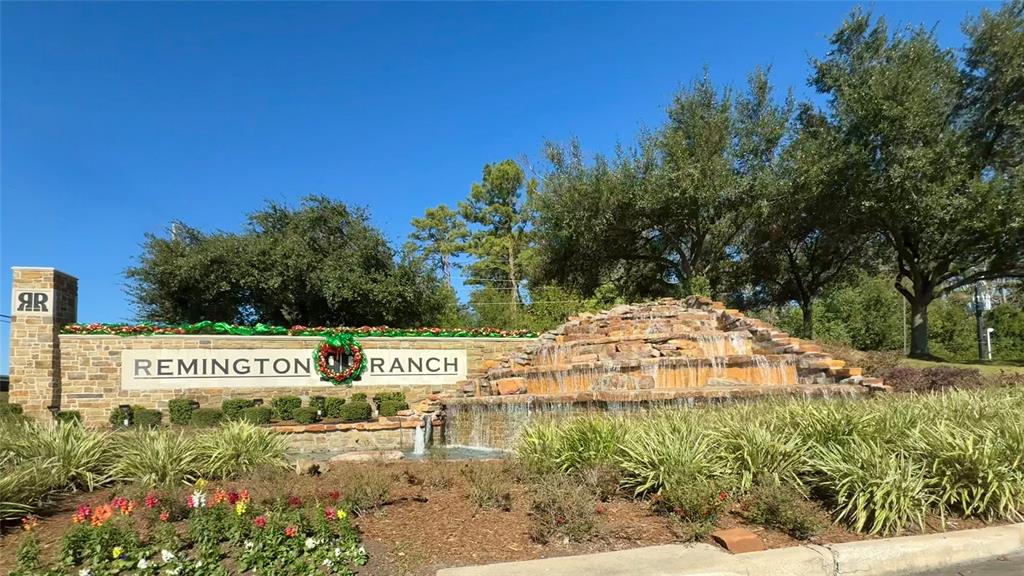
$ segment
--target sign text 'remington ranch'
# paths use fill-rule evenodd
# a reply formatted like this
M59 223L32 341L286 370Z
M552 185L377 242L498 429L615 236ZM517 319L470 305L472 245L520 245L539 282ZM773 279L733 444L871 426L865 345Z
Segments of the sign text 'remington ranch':
M317 375L311 349L148 349L144 350L126 350L121 353L121 388L128 390L143 390L188 388L333 386L328 382L321 381ZM436 385L451 384L467 378L467 356L465 350L364 349L366 369L354 386L419 385Z

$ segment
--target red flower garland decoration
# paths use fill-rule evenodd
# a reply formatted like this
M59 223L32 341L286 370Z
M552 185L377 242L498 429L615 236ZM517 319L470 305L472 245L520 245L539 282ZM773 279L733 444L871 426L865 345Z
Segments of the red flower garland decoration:
M350 386L353 381L359 378L365 369L365 363L361 345L348 333L334 336L329 336L315 349L313 354L317 371L321 378L331 382L335 385L345 385ZM352 355L352 364L341 371L334 370L328 362L328 357L332 356L340 360L344 354Z

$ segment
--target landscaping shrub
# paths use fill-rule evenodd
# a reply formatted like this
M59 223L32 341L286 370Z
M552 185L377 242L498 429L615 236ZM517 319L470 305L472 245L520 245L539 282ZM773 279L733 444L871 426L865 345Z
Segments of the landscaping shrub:
M240 417L242 411L255 405L252 399L227 399L222 402L221 408L225 419L230 420L234 420Z
M469 500L479 508L493 508L507 511L511 509L511 490L512 486L511 479L497 466L480 465L463 467L462 473L466 480Z
M315 408L311 407L300 407L293 410L292 417L298 424L311 424L319 421L320 419Z
M23 407L19 404L15 404L3 402L4 403L0 403L0 419L15 417L20 417L23 413Z
M192 413L196 407L196 403L192 399L184 398L176 398L169 401L168 408L170 423L178 425L188 425L191 421Z
M289 420L293 419L294 410L301 407L301 398L294 396L281 396L272 400L271 405L275 417L279 420Z
M339 412L339 418L344 422L366 421L372 417L372 409L368 402L362 401L357 401L353 400L341 406Z
M600 518L595 511L595 495L584 486L564 476L552 474L543 477L532 484L531 491L532 500L529 515L529 535L535 542L546 543L556 538L577 542L585 541L594 537L598 532Z
M120 409L115 407L111 412L108 421L114 429L121 429L129 427L133 424L134 410L132 409L127 411L127 414Z
M224 424L216 430L199 435L195 440L199 470L206 478L231 478L260 469L286 467L285 453L288 445L286 437L267 429L258 427L246 422L233 421Z
M388 400L383 400L379 406L379 415L387 417L396 416L399 411L406 410L410 407L405 400L386 399Z
M132 412L132 422L134 426L145 428L152 428L159 427L162 421L162 412L158 410L153 410L140 406L134 406Z
M346 403L344 398L329 397L325 399L324 406L324 417L329 418L340 418L342 413L342 406Z
M79 411L61 411L57 413L56 418L57 422L72 424L81 424L81 415Z
M350 402L367 402L367 395L361 392L357 392L352 394L350 398Z
M395 481L394 477L385 469L376 467L372 468L356 468L346 479L342 491L344 495L343 500L344 506L358 515L380 507L387 503L393 485Z
M112 477L122 481L134 481L146 486L161 486L168 487L195 480L198 476L200 453L192 437L182 432L175 432L165 429L149 429L115 435L113 445L117 455L111 468ZM193 417L202 412L196 410ZM219 416L220 411L215 410Z
M748 499L748 516L750 521L761 526L777 529L799 540L805 540L821 532L824 527L821 517L822 513L818 507L806 500L799 490L791 486L773 482L765 482L753 488Z
M621 473L616 466L606 463L596 463L577 470L575 476L601 501L607 501L620 492Z
M319 396L311 396L309 406L315 410L318 410L321 417L326 417L326 397L318 395Z
M191 419L191 425L198 427L210 427L218 425L224 416L221 410L212 408L199 408L193 411Z
M256 425L262 425L271 423L272 412L271 408L264 406L255 406L243 409L239 416L239 420Z

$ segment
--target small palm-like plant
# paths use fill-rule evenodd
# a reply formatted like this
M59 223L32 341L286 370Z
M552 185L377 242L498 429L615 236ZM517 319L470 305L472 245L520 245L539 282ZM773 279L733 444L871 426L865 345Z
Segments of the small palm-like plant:
M195 439L185 433L159 429L148 429L117 434L114 441L117 457L110 472L113 478L124 481L134 481L146 486L172 486L193 481L198 477L201 459Z
M6 450L17 462L50 462L48 473L59 483L69 488L92 490L106 482L108 478L107 473L112 461L113 450L107 433L85 428L75 423L62 423L54 422L44 423L28 420L6 431L12 435L7 441Z
M204 476L212 478L228 478L251 472L263 468L278 468L287 466L285 455L288 445L286 437L244 421L232 421L211 432L196 437L195 442L199 468Z

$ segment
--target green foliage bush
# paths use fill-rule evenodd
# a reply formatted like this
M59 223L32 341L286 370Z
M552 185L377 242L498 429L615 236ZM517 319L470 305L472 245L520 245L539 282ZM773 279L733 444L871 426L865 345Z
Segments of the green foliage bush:
M16 404L4 402L0 402L0 419L22 416L23 412L23 408L20 404Z
M386 504L390 495L395 479L385 468L381 467L364 468L356 468L347 476L343 485L343 499L345 507L358 515L378 508Z
M190 422L192 426L201 427L210 427L215 426L220 423L223 417L223 413L221 410L212 408L199 408L193 411Z
M285 454L288 444L287 438L268 429L258 427L246 422L228 422L217 429L196 437L195 443L198 454L199 470L205 478L230 478L265 469L282 468L286 466Z
M178 425L186 425L190 423L192 414L196 406L195 402L191 399L187 398L176 398L169 401L168 408L170 423Z
M293 411L292 416L295 421L300 424L311 424L319 421L320 419L315 408L311 407L299 407Z
M361 392L357 392L352 394L350 398L350 402L367 402L367 395Z
M222 406L221 408L225 419L232 420L236 419L241 416L242 411L255 405L252 399L227 399L222 402Z
M595 513L595 495L584 486L565 476L554 474L543 476L531 484L531 502L529 514L529 534L532 540L539 543L546 543L555 539L567 539L572 542L583 542L591 539L598 534L600 517Z
M79 411L72 410L70 411L61 411L57 413L56 418L57 421L62 423L79 424L81 423L81 415Z
M807 501L801 492L790 485L768 482L756 486L748 496L749 520L761 526L777 529L799 540L805 540L821 532L824 527L822 520L823 512L811 502Z
M129 427L133 424L133 414L134 410L123 411L119 408L116 407L111 410L108 420L111 425L114 429L121 429Z
M279 420L289 420L293 419L293 414L294 410L301 407L301 399L297 396L282 396L272 399L271 406L275 417Z
M271 422L272 414L271 408L264 406L253 406L242 410L239 417L240 420L246 422L257 425L269 424Z
M381 402L379 406L379 415L387 417L396 416L399 411L406 410L410 407L405 400L398 400L388 399Z
M312 396L310 399L309 406L315 410L319 410L322 417L326 417L326 396Z
M346 402L344 398L330 397L326 397L324 405L324 416L328 418L340 418L342 414L342 407Z
M364 401L357 401L353 400L342 405L339 410L339 418L344 422L352 422L369 420L372 416L372 409L369 403Z
M134 426L145 428L150 428L159 427L162 421L163 413L158 410L154 410L141 406L134 406L132 412L132 422Z

